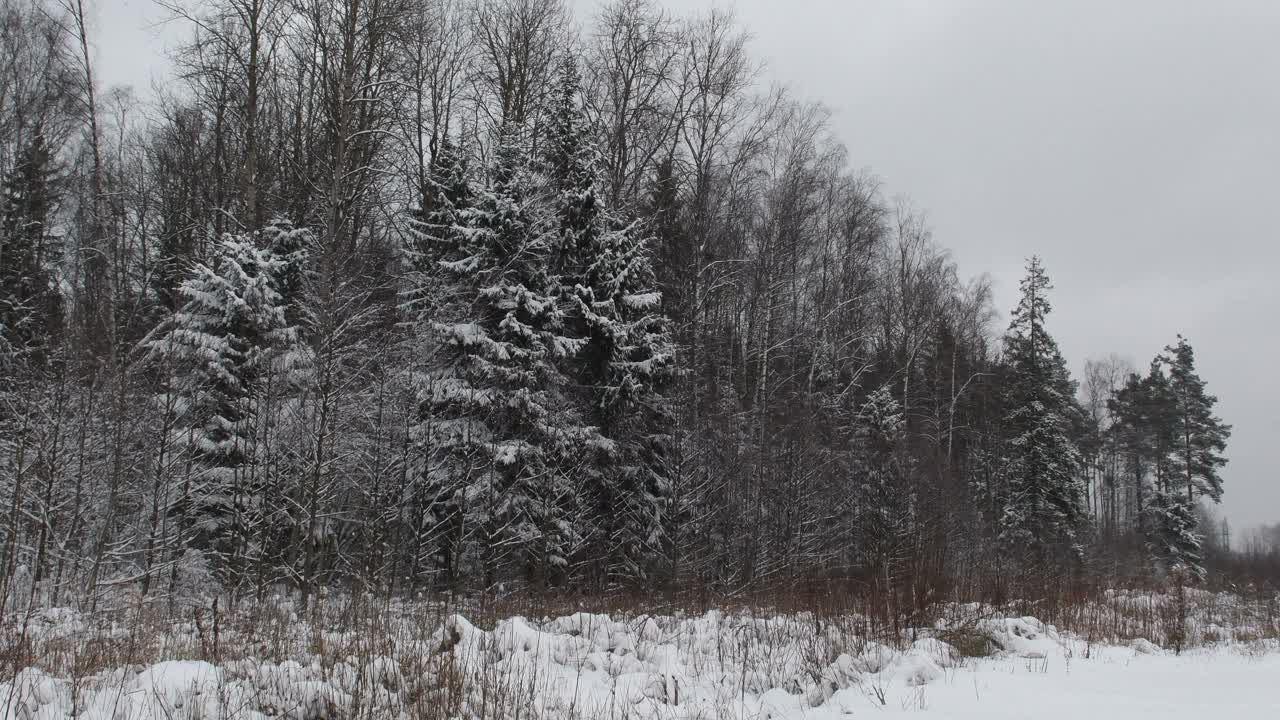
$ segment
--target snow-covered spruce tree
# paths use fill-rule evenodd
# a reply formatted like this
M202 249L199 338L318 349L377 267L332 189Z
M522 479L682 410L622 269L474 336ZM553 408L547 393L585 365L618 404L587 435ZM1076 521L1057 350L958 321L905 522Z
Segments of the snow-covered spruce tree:
M1172 489L1156 490L1148 507L1147 534L1147 546L1158 571L1165 574L1180 572L1185 574L1186 578L1197 582L1205 580L1205 572L1202 547L1203 539L1199 531L1194 502L1189 500L1180 490Z
M315 416L322 413L317 384L312 382L318 377L329 377L316 366L317 355L312 345L315 324L313 287L315 277L310 260L317 248L314 234L309 228L299 228L283 217L275 217L258 234L256 245L265 256L274 261L270 274L284 312L285 325L293 332L292 343L274 363L274 371L264 384L258 408L259 431L256 444L259 464L258 483L263 501L260 513L263 528L260 535L263 551L255 557L260 573L269 567L283 571L306 589L307 573L299 571L297 555L313 547L318 540L316 532L307 532L309 516L316 514L304 488L315 485L322 473L316 473L316 443L309 437L308 426L335 424L336 420L317 423Z
M47 242L49 222L55 200L52 186L53 160L41 134L37 135L30 145L23 149L16 166L4 182L0 205L0 358L6 357L39 366L46 360L53 338L62 327L62 297L53 286L49 268L53 242Z
M1004 339L1006 369L1005 392L1005 442L1007 487L999 536L1007 552L1033 563L1080 555L1078 532L1085 521L1084 489L1080 469L1080 456L1074 435L1079 409L1075 401L1075 388L1055 340L1048 333L1044 323L1051 309L1047 294L1052 287L1039 259L1032 257L1021 285L1022 295Z
M445 501L456 503L466 538L472 538L487 585L499 581L506 572L520 568L530 582L559 583L587 531L579 505L581 462L599 452L605 443L582 419L567 394L569 383L558 367L563 358L579 350L582 343L564 335L555 277L549 271L550 245L546 218L539 213L518 145L509 138L502 143L488 182L474 189L472 204L457 211L461 222L446 242L436 242L435 274L452 303L432 324L438 346L430 375L421 386L422 417L416 442L429 451L426 472L444 476L433 484Z
M444 299L437 287L440 260L452 257L459 249L463 233L463 213L470 207L472 190L467 174L466 165L459 150L446 134L442 140L419 190L419 206L409 213L408 228L402 250L404 266L409 276L402 298L401 308L410 318L423 319L432 317L437 309L433 304Z
M226 236L220 244L215 265L197 264L179 289L184 304L146 340L153 361L172 374L165 382L179 409L180 439L190 445L194 466L189 485L183 488L174 509L192 546L208 552L229 581L239 580L260 548L266 487L257 448L262 432L264 405L272 393L284 394L292 376L308 355L300 343L298 329L287 324L287 303L278 288L287 263L256 247L249 237Z
M458 367L451 366L465 350L453 342L453 336L441 330L448 324L471 322L476 311L473 279L466 268L453 264L472 256L491 265L497 262L487 248L472 244L466 223L470 221L473 189L460 154L447 137L442 142L420 190L419 206L409 213L402 251L407 280L401 295L401 309L414 329L409 354L430 365L433 353L441 351L446 360L426 373L410 372L419 400L412 434L421 460L404 492L402 515L412 542L406 573L411 583L417 583L425 571L433 573L443 586L454 587L462 580L466 500L467 492L481 467L484 451L470 424L482 407L459 407L480 398L468 389L455 396Z
M308 279L308 259L312 253L315 240L313 234L309 229L296 227L285 218L276 217L260 233L260 246L278 263L274 269L275 286L286 307L286 318L289 325L300 328L305 325L303 316L306 303L304 296Z
M648 578L661 563L667 544L667 512L671 489L664 458L670 443L671 411L661 391L672 374L672 344L660 306L648 241L640 222L625 223L616 211L605 206L600 190L598 154L582 104L578 71L573 58L562 60L555 101L545 139L547 146L544 177L555 215L554 266L559 275L559 296L565 308L567 333L586 342L579 352L566 358L566 371L584 391L589 418L609 443L583 467L596 524L585 560L595 578Z
M884 582L884 592L892 592L901 563L917 530L915 508L916 500L909 484L909 459L903 449L902 440L906 424L901 409L890 387L886 386L871 393L858 412L856 438L860 452L860 476L855 479L856 510L859 532L859 548L863 564L878 582Z

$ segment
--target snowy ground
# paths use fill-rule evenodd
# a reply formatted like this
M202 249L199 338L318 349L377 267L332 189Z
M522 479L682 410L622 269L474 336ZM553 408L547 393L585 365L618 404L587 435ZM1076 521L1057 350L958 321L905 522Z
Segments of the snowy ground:
M929 686L920 701L933 717L961 719L1081 719L1092 720L1146 718L1205 720L1221 718L1280 718L1280 655L1274 651L1263 654L1240 647L1189 651L1178 657L1171 654L1144 655L1127 648L1096 649L1093 659L1052 657L1043 667L1007 659L982 661Z
M1135 719L1280 718L1280 644L1275 640L1239 639L1215 626L1198 631L1210 643L1176 654L1144 640L1109 645L1092 643L1029 618L1005 618L981 611L964 620L965 637L989 640L998 651L992 657L966 658L941 639L955 624L911 631L890 646L866 639L865 622L857 618L820 618L806 614L766 618L714 612L695 617L638 617L619 619L583 613L536 622L511 617L484 631L457 615L387 621L388 633L309 627L292 617L279 632L273 652L262 639L224 638L246 652L217 664L192 659L107 667L82 676L28 668L0 683L0 718L39 720L74 717L89 720L161 720L231 718L511 718L816 719L908 713L938 718ZM85 624L69 611L47 612L28 624L28 634L75 640ZM162 656L190 654L179 640L193 628L176 626ZM254 659L278 653L293 638L292 659Z

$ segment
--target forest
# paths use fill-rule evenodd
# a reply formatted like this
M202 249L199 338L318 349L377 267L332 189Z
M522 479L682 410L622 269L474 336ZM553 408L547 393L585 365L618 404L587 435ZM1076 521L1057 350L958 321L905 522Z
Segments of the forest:
M826 582L847 583L906 613L943 596L991 600L1160 583L1276 582L1280 575L1280 533L1237 544L1208 508L1221 499L1231 426L1217 415L1189 338L1171 337L1143 369L1102 349L1075 378L1053 337L1052 278L1030 237L1017 307L995 308L987 277L964 278L919 209L858 164L834 134L830 110L772 81L745 28L726 10L676 14L652 0L612 0L579 17L565 0L164 0L175 79L144 101L131 89L98 86L92 13L85 0L0 0L0 602L87 603L121 586L158 601L219 593L247 599L285 588L306 600L333 587L373 596L528 591L572 595L691 592L724 595Z

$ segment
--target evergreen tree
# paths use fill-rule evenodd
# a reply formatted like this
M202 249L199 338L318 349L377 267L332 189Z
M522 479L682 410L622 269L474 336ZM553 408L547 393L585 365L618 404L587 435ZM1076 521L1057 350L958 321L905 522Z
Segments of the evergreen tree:
M152 357L171 373L167 391L177 396L181 413L182 439L188 442L198 469L192 486L186 489L176 509L188 523L193 543L213 553L231 573L243 570L243 561L257 551L264 502L263 478L256 449L261 428L263 403L268 392L280 392L283 386L275 381L297 369L307 355L298 342L298 330L287 323L286 304L278 288L286 263L266 250L258 250L248 238L228 236L220 245L216 268L197 263L179 289L186 302L147 341Z
M404 264L410 275L408 287L402 298L402 308L413 318L427 318L434 312L432 302L441 298L435 281L439 274L437 263L456 254L463 239L464 214L472 203L472 190L461 153L446 135L432 160L429 171L419 192L419 206L409 214L409 230L403 250Z
M567 275L566 280L574 279L590 261L591 252L602 229L601 222L605 213L597 186L597 150L589 134L590 127L581 106L579 74L573 57L566 57L561 64L555 104L551 110L545 140L547 148L544 174L548 177L558 228L556 258Z
M1219 471L1228 462L1223 454L1232 429L1212 413L1218 399L1206 392L1204 382L1195 371L1193 348L1180 334L1177 344L1166 348L1162 359L1168 368L1168 392L1170 400L1172 425L1170 448L1172 474L1186 493L1188 504L1193 506L1197 496L1207 496L1217 503L1222 498L1222 480Z
M217 246L217 228L226 218L217 212L219 195L214 189L220 185L214 154L222 148L209 142L209 131L217 131L195 107L175 108L167 127L161 126L148 144L155 186L155 245L151 260L150 287L159 308L167 314L176 311L184 301L178 289L206 245Z
M1150 364L1148 372L1141 382L1140 406L1141 420L1143 424L1150 472L1155 492L1163 492L1170 489L1175 482L1170 463L1170 453L1173 446L1173 436L1175 432L1174 400L1168 376L1159 358L1154 358Z
M55 200L52 179L52 158L42 135L37 134L33 142L24 149L17 165L5 182L0 200L0 353L8 352L38 366L46 360L49 348L62 325L62 296L54 286L49 268L53 263L48 239L50 218Z
M1195 505L1182 492L1175 490L1162 490L1155 493L1150 505L1149 532L1147 546L1158 569L1166 573L1181 569L1191 579L1202 582L1205 577L1204 556L1202 548L1203 538L1199 532Z
M1186 381L1165 371L1169 358L1157 357L1151 363L1146 377L1132 375L1109 403L1116 422L1112 429L1119 446L1127 457L1135 507L1136 530L1145 541L1152 560L1158 570L1165 573L1180 567L1193 578L1202 578L1204 573L1196 507L1185 473L1179 469L1179 439L1182 434L1178 393Z
M305 305L303 294L308 280L308 260L315 242L313 233L305 228L297 228L286 219L277 217L260 232L262 247L274 262L273 267L273 276L276 289L285 305L288 325L300 328Z
M916 499L909 485L909 463L903 450L902 442L906 424L900 406L890 387L884 386L869 395L859 412L857 439L861 452L862 475L857 484L857 514L861 538L860 549L867 567L879 578L892 581L896 567L904 556L916 529L915 520Z
M1141 534L1145 532L1145 505L1148 496L1144 489L1150 455L1148 434L1149 429L1144 416L1145 400L1143 378L1135 372L1127 378L1124 385L1108 400L1108 409L1114 419L1110 431L1125 465L1125 470L1131 479L1130 491L1133 505L1137 511L1134 515L1135 529Z
M1116 420L1111 430L1126 459L1127 471L1131 479L1131 494L1134 506L1133 518L1137 532L1146 538L1150 532L1151 504L1157 494L1164 493L1171 485L1170 455L1175 429L1174 405L1169 382L1160 359L1156 358L1151 363L1145 376L1132 374L1109 402L1109 408Z
M1139 507L1139 530L1145 535L1152 560L1163 573L1180 568L1199 581L1205 574L1196 500L1197 496L1207 496L1217 502L1222 496L1222 481L1218 470L1227 463L1223 453L1231 429L1212 413L1217 399L1205 392L1205 384L1195 371L1193 348L1180 335L1177 344L1166 348L1164 353L1153 360L1148 375L1139 382L1135 376L1118 396L1112 409L1117 410L1131 455L1146 461L1133 467L1135 492L1142 497L1145 467L1151 470L1153 485L1150 503Z
M653 569L666 544L666 510L671 486L662 460L669 442L670 410L660 391L671 375L672 352L649 252L649 241L640 222L626 223L604 205L599 189L598 155L581 102L578 71L572 58L563 61L556 100L547 134L548 156L544 167L556 223L555 266L559 272L559 295L566 310L566 331L585 342L580 351L567 358L567 371L587 393L588 416L608 441L605 453L583 465L599 522L594 554L605 556L608 574L632 578L644 577Z
M562 333L563 315L557 297L558 284L548 270L549 236L536 208L528 174L513 143L503 143L490 182L475 191L473 204L460 212L462 223L433 266L452 300L452 312L432 323L441 355L423 389L424 418L418 443L434 449L428 472L441 476L439 495L458 507L464 521L478 526L478 542L486 583L494 583L498 569L512 557L519 559L531 581L559 582L585 531L578 508L580 463L607 445L592 428L584 424L567 396L567 382L558 365L583 345Z
M402 294L402 310L414 327L427 330L414 340L427 355L439 348L448 359L420 382L414 441L425 458L409 501L415 545L428 559L447 587L456 585L461 579L467 491L480 469L484 441L472 429L479 430L485 409L478 391L469 390L464 378L454 376L466 367L450 367L447 363L458 363L469 350L441 330L448 322L470 323L476 310L473 281L468 266L456 264L472 258L477 265L497 263L489 248L470 239L466 224L472 220L473 189L460 154L446 135L433 159L420 192L420 206L410 212L402 255L409 282Z
M1044 325L1051 308L1047 294L1052 287L1038 258L1031 258L1021 288L1022 295L1004 339L1007 369L1005 400L1006 409L1008 495L1003 511L1001 536L1007 549L1028 549L1032 559L1042 561L1066 551L1078 555L1080 551L1078 532L1085 519L1084 490L1080 470L1080 454L1073 434L1080 411L1074 399L1075 388L1056 343Z

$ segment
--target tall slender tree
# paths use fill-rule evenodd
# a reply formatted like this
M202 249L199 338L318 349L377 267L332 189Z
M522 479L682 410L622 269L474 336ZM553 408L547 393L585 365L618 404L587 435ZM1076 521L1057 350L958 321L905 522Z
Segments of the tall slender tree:
M559 273L559 296L566 309L566 330L584 342L580 350L567 359L568 374L585 390L584 411L608 442L603 453L585 468L597 517L596 553L604 558L607 573L631 578L642 577L654 569L666 543L666 503L671 490L663 461L671 412L660 390L669 378L672 358L671 342L659 309L660 301L642 222L625 222L604 201L600 191L598 153L582 102L577 63L570 57L562 62L547 138L546 178L549 200L556 222L553 262Z
M3 194L0 198L0 352L8 351L40 366L51 348L55 346L62 319L62 298L51 271L58 259L50 235L52 215L56 199L54 195L52 157L43 137L37 134L29 146L24 149L17 166L3 184Z
M1166 347L1162 360L1168 368L1168 389L1172 405L1175 428L1172 434L1171 463L1178 484L1184 487L1189 504L1202 496L1220 503L1223 491L1220 470L1227 462L1224 452L1232 429L1213 413L1218 398L1207 393L1205 383L1196 372L1194 350L1186 339L1179 334L1177 344Z
M1028 262L1026 275L1021 284L1022 295L1004 339L1007 367L1005 413L1008 490L1002 520L1002 539L1008 548L1028 548L1035 560L1080 553L1081 529L1086 519L1080 465L1080 453L1073 435L1079 410L1075 400L1075 388L1055 340L1047 331L1046 320L1051 308L1047 293L1053 288L1038 257L1034 257Z

